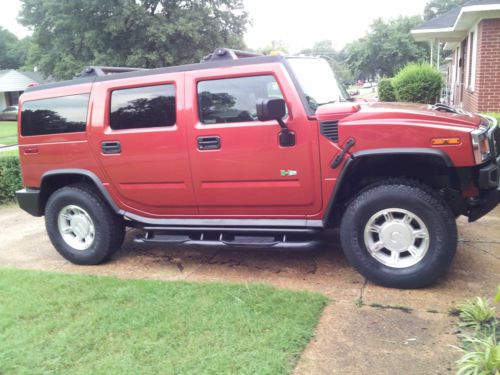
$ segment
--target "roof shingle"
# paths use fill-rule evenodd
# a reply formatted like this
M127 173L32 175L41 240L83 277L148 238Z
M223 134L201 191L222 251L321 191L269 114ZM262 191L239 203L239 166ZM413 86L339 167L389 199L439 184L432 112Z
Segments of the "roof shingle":
M483 5L500 4L500 0L470 0L463 5L453 8L447 12L439 16L425 22L413 28L413 30L418 30L439 29L450 28L454 26L458 16L459 16L460 12L463 7L478 5Z

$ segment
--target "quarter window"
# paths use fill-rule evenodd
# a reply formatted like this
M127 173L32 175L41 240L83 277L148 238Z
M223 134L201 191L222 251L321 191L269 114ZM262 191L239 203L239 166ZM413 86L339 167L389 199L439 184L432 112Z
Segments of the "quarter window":
M112 91L111 97L110 120L110 125L112 129L120 129L143 128L171 126L176 124L175 86L171 84L167 85L162 85L142 87Z
M280 88L275 79L272 75L232 78L203 81L199 82L197 90L198 94L198 103L200 119L203 124L233 123L238 122L258 121L256 110L256 105L257 99L264 98L283 98Z
M86 124L89 98L89 94L73 95L39 100L27 101L22 104L21 121L21 134L24 136L29 136L60 133L84 132L86 128Z

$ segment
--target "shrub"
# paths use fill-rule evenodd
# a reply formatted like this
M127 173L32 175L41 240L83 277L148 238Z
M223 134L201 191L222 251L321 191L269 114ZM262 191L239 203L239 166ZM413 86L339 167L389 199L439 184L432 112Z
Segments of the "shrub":
M491 335L486 338L468 338L465 340L469 347L469 351L465 351L463 357L457 361L457 366L458 368L457 375L483 375L498 374L500 369L500 345L497 341L495 335Z
M378 87L378 92L379 100L385 102L392 102L396 101L396 97L394 88L392 83L392 79L384 78L379 82Z
M0 157L0 204L6 203L15 199L15 191L21 189L22 185L20 169L19 160L16 156L6 156L4 157Z
M423 103L432 104L438 101L443 82L441 74L439 71L427 64L421 63L423 64L409 64L400 71L392 81L396 94L397 101Z
M495 112L497 113L488 113L486 114L496 118L498 121L500 125L500 112Z
M488 300L478 297L473 300L467 301L464 303L459 305L457 308L459 312L459 316L463 326L471 327L479 330L483 324L486 324L492 321L495 317L495 308L491 306Z

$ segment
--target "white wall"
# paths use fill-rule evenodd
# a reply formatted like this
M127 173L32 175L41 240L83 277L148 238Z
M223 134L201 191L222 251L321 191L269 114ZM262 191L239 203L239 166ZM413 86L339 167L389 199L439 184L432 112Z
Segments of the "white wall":
M7 106L6 103L5 93L4 92L0 92L0 110L2 110Z

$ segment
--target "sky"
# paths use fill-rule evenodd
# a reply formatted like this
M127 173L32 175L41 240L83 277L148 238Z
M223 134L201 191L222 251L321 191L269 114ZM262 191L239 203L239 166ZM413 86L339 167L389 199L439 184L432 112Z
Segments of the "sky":
M386 19L395 18L401 15L418 15L422 13L427 0L285 0L243 0L252 21L245 36L245 41L248 47L255 49L267 46L273 41L283 41L291 54L312 46L314 42L327 39L332 41L334 47L338 50L342 49L348 42L358 39L366 34L372 21L380 17ZM15 34L20 38L30 34L29 30L18 24L16 20L20 7L20 0L0 0L2 7L0 14L0 25Z

